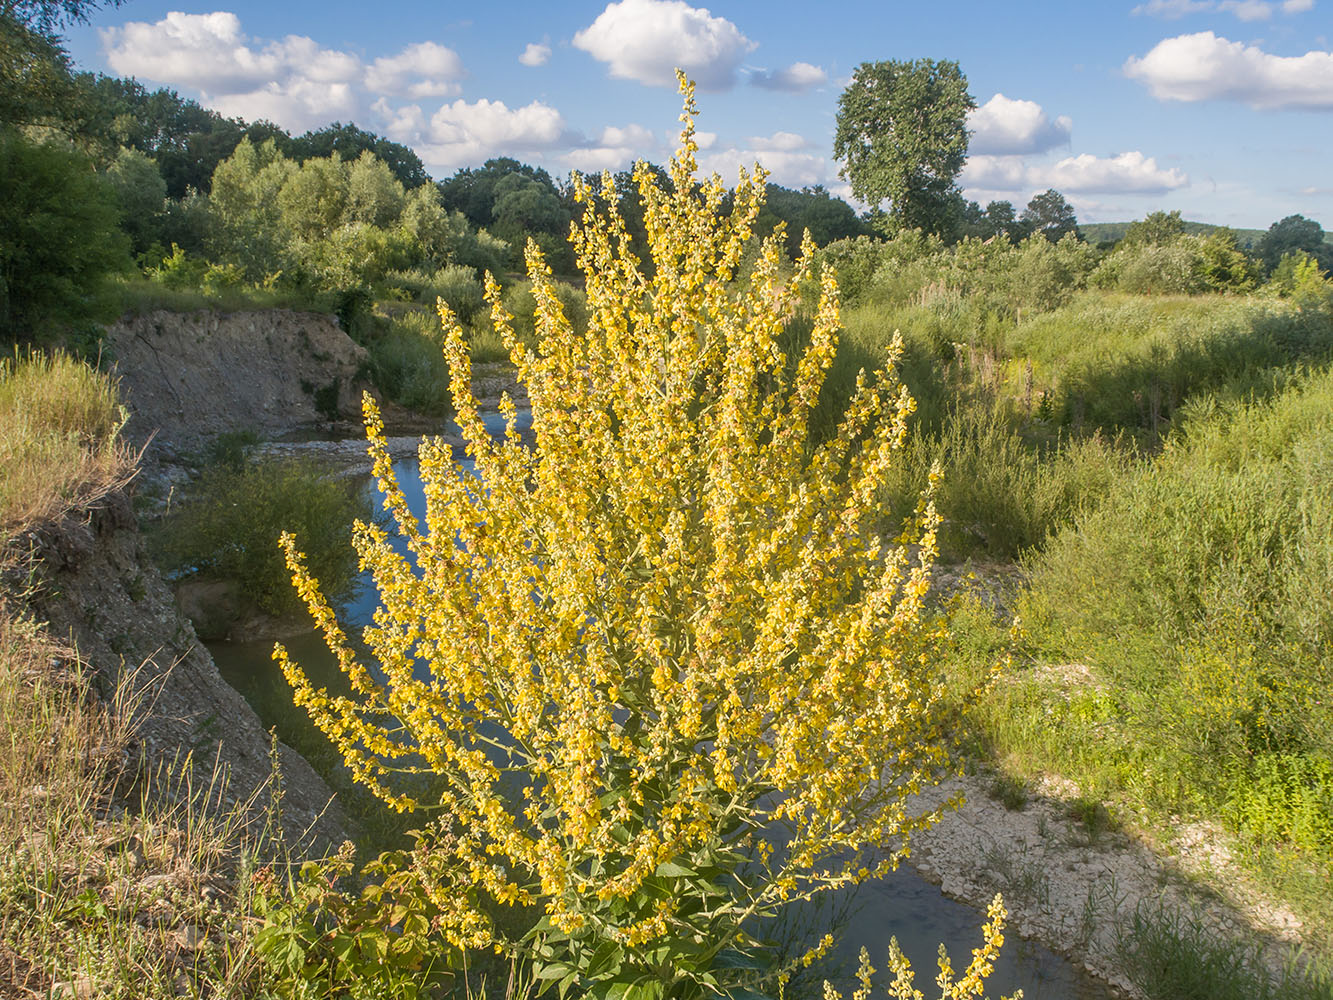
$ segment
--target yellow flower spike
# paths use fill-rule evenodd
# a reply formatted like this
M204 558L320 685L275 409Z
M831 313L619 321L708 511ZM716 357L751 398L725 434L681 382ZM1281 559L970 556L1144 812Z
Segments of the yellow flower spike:
M365 404L370 449L388 508L414 559L405 558L383 527L360 525L353 540L380 593L381 607L360 639L372 666L363 666L290 539L285 542L294 581L352 684L342 699L314 687L284 651L277 655L298 699L362 781L394 808L433 807L454 818L453 834L432 838L423 859L452 915L451 940L484 940L464 886L477 886L503 906L540 902L569 950L622 941L627 957L701 935L696 908L680 905L694 871L734 871L740 857L757 859L764 873L733 900L711 901L710 933L738 934L779 904L884 873L887 863L846 862L886 843L899 844L935 818L910 809L910 796L939 773L948 708L935 674L945 637L923 615L939 520L928 493L896 544L889 544L875 498L905 441L914 404L894 372L903 347L897 338L884 371L862 375L836 429L818 438L809 426L839 345L838 282L827 268L815 275L808 233L793 275L784 272L776 238L748 257L767 175L744 171L731 195L718 177L698 179L693 87L682 79L682 138L665 187L644 163L633 172L647 239L636 257L611 178L572 181L582 212L570 239L585 279L588 323L575 328L535 245L524 256L536 306L536 347L518 341L498 283L487 274L485 297L532 405L532 447L517 438L513 400L501 401L507 435L492 441L481 421L465 337L447 306L440 307L451 394L478 477L456 466L451 448L428 441L419 456L426 516L413 516L393 474L374 401ZM807 281L820 281L808 336L792 331ZM417 775L437 790L424 800ZM757 263L737 278L743 258Z

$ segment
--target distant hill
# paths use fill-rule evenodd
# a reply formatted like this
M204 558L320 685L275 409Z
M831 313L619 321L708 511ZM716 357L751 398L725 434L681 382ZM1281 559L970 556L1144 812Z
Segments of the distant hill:
M1132 222L1115 222L1113 223L1079 223L1079 229L1087 242L1094 244L1109 241L1118 241L1123 238ZM1266 229L1250 229L1232 228L1238 243L1244 249L1252 249L1257 242L1265 234ZM1185 233L1195 235L1206 235L1218 229L1226 227L1206 223L1185 221Z

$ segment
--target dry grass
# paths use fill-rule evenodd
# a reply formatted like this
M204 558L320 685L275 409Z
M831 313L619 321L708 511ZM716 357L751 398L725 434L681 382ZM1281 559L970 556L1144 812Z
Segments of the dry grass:
M126 415L118 400L114 383L106 376L65 355L17 354L0 362L0 535L7 539L30 526L56 519L74 508L87 505L125 484L134 472L135 455L118 436Z
M0 997L154 997L239 995L257 971L245 931L244 877L238 878L239 812L216 810L223 782L203 790L190 787L185 766L148 776L154 795L132 792L138 771L129 724L138 697L133 673L127 674L110 699L97 699L78 660L35 625L0 606L0 717L7 723L0 749L0 843L11 849L0 854Z

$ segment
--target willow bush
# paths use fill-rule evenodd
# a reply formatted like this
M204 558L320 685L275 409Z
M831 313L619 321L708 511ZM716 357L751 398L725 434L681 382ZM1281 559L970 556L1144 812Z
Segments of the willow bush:
M358 524L354 544L380 591L382 606L362 637L370 663L361 662L290 535L283 539L296 583L351 683L349 697L316 688L280 646L275 652L301 704L339 747L355 775L393 808L428 812L410 866L437 925L454 947L507 950L532 963L539 982L596 996L736 995L781 976L755 936L781 906L886 873L908 852L908 836L936 818L915 808L911 796L941 775L949 714L936 663L944 634L924 615L938 520L928 493L894 539L884 538L874 496L903 445L913 402L892 371L861 378L835 434L816 443L807 426L838 344L838 287L831 271L812 276L809 235L792 278L780 276L780 231L744 280L735 275L764 197L764 171L743 172L731 199L719 177L697 182L693 89L682 77L684 130L665 190L643 163L635 171L652 268L634 256L609 174L596 192L575 178L584 215L569 237L586 280L587 328L571 324L539 248L527 249L537 334L535 350L517 335L496 282L486 281L492 317L529 392L535 445L522 443L508 397L504 440L488 437L471 386L466 336L447 304L441 306L454 407L477 475L462 468L442 441L422 444L425 522L412 514L397 483L374 402L365 403L373 464L399 537L374 524ZM780 349L806 284L819 281L818 305L798 359ZM497 906L532 907L540 919L522 940L509 940L488 914ZM403 791L405 775L439 778L431 800Z

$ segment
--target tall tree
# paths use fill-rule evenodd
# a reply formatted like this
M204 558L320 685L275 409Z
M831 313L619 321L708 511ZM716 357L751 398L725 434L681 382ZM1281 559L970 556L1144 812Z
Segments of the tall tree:
M1141 245L1164 246L1173 243L1185 234L1185 225L1179 210L1174 210L1168 213L1160 210L1148 214L1144 219L1131 222L1121 242L1126 246L1137 246Z
M833 155L845 163L840 174L850 182L854 195L875 209L888 202L884 217L889 228L919 228L935 234L946 230L960 198L955 181L966 159L969 135L966 125L967 114L976 107L957 62L924 59L909 62L885 61L861 64L840 99Z
M1317 222L1296 213L1274 223L1260 239L1255 249L1264 266L1265 274L1271 274L1285 255L1299 251L1309 254L1317 260L1321 268L1328 269L1333 268L1333 249L1325 240L1325 232Z
M1078 233L1077 222L1073 208L1059 192L1053 189L1036 195L1030 200L1022 215L1022 221L1029 227L1031 232L1043 234L1050 242L1057 242L1068 233Z

